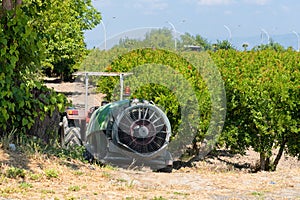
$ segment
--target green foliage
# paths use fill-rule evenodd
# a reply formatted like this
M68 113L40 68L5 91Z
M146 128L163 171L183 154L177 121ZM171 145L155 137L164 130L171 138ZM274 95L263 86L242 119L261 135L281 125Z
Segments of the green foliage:
M24 134L21 134L17 136L16 140L16 144L22 152L29 155L37 153L40 154L46 154L50 156L55 156L66 160L71 159L75 159L79 160L83 162L87 162L86 161L83 156L86 150L84 146L77 146L77 145L69 147L68 149L61 148L57 142L57 140L51 141L47 143L41 139L37 137L33 136L29 136Z
M0 140L1 148L5 149L9 149L9 144L13 143L15 136L16 130L11 130L11 132L1 137Z
M231 149L242 153L249 147L253 147L255 151L260 152L261 166L261 170L275 170L284 148L290 155L299 156L300 148L299 144L300 140L299 134L300 130L299 123L299 100L300 74L299 53L292 51L288 51L280 52L272 50L265 50L263 51L240 52L234 51L220 51L211 54L221 71L225 82L227 101L227 117L224 130L222 136L222 141ZM272 151L275 149L280 149L275 159L271 161Z
M300 79L299 74L300 64L299 53L289 49L285 50L272 41L267 48L241 52L235 50L227 40L219 43L214 48L219 51L208 52L220 71L225 84L227 103L227 114L224 130L219 140L219 144L225 146L234 152L243 154L250 146L260 154L260 169L265 170L275 170L284 150L290 155L299 157L300 153L299 120L299 95ZM170 77L174 70L183 76L193 88L196 94L200 109L201 119L197 127L196 141L202 141L203 135L207 130L210 117L210 96L201 76L188 61L197 56L201 56L201 52L185 52L175 55L168 51L153 48L145 49L136 49L126 53L126 48L114 48L109 51L94 50L93 65L95 70L111 72L133 72L134 76L125 77L125 86L130 85L132 92L131 98L138 98L151 100L160 106L167 114L175 132L179 132L183 105L178 97L176 90L182 92L182 88L177 89L175 85L163 85L161 81L174 83ZM118 100L119 94L119 78L107 77L102 77L97 83L100 92L107 94L107 99L111 101ZM202 56L200 66L207 66L208 60ZM272 153L276 149L279 153L273 158ZM97 66L101 57L106 58ZM213 76L208 82L215 82ZM161 66L167 66L166 72ZM204 67L200 73L206 73ZM188 34L184 41L189 41ZM185 131L190 132L190 128Z
M9 178L25 178L26 172L26 170L15 167L11 167L7 169L6 172L6 176Z
M91 29L100 23L101 15L92 5L91 0L85 0L75 1L69 0L65 1L53 0L46 1L36 0L27 0L23 2L22 10L30 17L29 23L37 33L39 41L42 42L45 52L46 59L42 63L43 70L48 76L55 75L59 75L63 79L70 79L73 72L78 68L78 63L86 56L86 46L84 42L84 30L88 30Z
M165 200L167 199L161 196L158 197L154 197L153 200Z
M48 153L59 157L63 159L75 159L79 160L83 162L87 162L84 157L84 154L86 150L84 146L81 146L75 145L71 147L70 147L67 149L50 149L49 148Z
M198 51L203 50L201 51L211 50L212 48L212 46L208 40L204 38L200 35L198 35L194 36L188 33L184 33L186 34L180 35L181 40L178 45L181 50L187 49L185 48L188 46L197 46L199 47Z
M21 182L19 185L20 188L22 189L26 189L33 188L33 185L30 183L25 182Z
M217 43L212 45L214 50L227 50L234 49L234 48L230 42L231 41L226 40L220 41L218 39Z
M20 150L26 154L43 153L47 153L52 151L50 150L57 148L58 146L56 142L58 141L55 138L51 140L46 143L43 139L35 136L33 136L26 134L24 134L22 133L15 136L15 141L18 148Z
M41 179L42 175L40 174L30 173L29 175L29 179L35 181L37 181Z
M161 29L153 29L146 33L144 39L133 39L128 37L120 39L119 44L114 46L113 48L131 50L139 48L153 48L169 50L174 50L175 46L175 38L174 33L171 29L163 28ZM198 46L197 52L198 51L208 50L212 49L212 45L208 41L208 40L204 38L199 35L194 36L188 33L182 34L179 37L179 33L176 33L176 50L184 51L189 50L189 46Z
M175 192L177 191L173 192L175 195L187 197L191 194L183 192Z
M251 50L256 51L268 50L281 51L281 52L285 51L285 48L283 46L271 39L270 40L268 44L263 44L253 47L253 49Z
M58 178L59 176L59 172L57 170L53 169L47 169L43 172L45 172L45 176L49 179L54 178Z
M0 113L2 117L0 119L0 126L1 134L5 135L9 133L13 130L18 130L18 133L26 133L32 126L38 116L42 120L47 114L50 115L57 107L62 110L66 101L64 95L58 95L54 92L48 89L38 80L37 75L39 71L41 63L40 62L43 58L43 47L39 38L28 22L30 20L28 16L23 13L20 9L15 9L15 10L7 12L6 15L0 18L1 23L0 26L0 55L0 67Z
M105 71L122 72L131 72L134 74L125 78L124 82L124 86L130 86L131 90L131 98L145 99L154 103L163 109L171 123L172 129L172 139L183 140L192 142L196 135L196 142L202 140L207 131L210 120L211 106L210 101L210 97L208 89L198 70L195 69L192 64L187 61L188 55L180 55L166 50L147 48L133 50L118 57L110 64L106 66ZM98 83L98 90L107 95L106 98L110 101L118 100L120 94L119 81L119 77L101 77ZM204 56L198 53L191 56ZM183 133L180 139L179 133ZM187 54L191 55L191 51ZM182 148L186 148L184 145Z
M79 71L90 71L94 72L101 71L105 71L112 72L112 68L108 67L112 61L118 58L118 56L123 54L127 52L128 51L124 48L113 48L108 51L96 49L89 50L89 54L87 58L81 63L81 66ZM92 79L93 77L91 76L90 78Z
M80 189L80 186L76 185L72 186L71 186L67 189L70 191L75 191L73 192L80 191L81 187Z
M164 29L154 29L149 32L145 34L145 38L143 40L133 39L128 38L120 39L119 44L114 47L115 48L122 48L131 49L147 47L150 48L162 48L167 49L169 50L174 49L174 41L172 33L172 31L166 28L162 28Z

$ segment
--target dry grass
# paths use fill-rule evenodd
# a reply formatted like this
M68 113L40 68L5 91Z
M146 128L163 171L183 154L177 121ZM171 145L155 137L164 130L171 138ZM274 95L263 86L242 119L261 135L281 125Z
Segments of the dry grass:
M283 159L276 172L269 172L249 173L248 170L238 170L228 163L246 160L250 160L254 155L250 154L245 157L225 157L220 159L212 158L196 163L194 167L188 167L175 170L171 173L155 173L146 168L138 170L129 170L110 167L103 167L88 164L75 160L65 160L52 156L37 154L27 156L21 153L0 149L0 160L1 164L0 175L0 199L116 199L151 199L155 200L172 199L300 199L300 165L297 160L289 158ZM8 176L9 172L12 176Z

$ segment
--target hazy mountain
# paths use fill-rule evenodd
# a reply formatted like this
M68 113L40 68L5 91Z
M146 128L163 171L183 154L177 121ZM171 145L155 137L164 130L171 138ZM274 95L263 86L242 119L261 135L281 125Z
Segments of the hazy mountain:
M243 37L235 37L231 38L231 42L234 47L239 50L243 50L242 44L246 43L248 44L248 50L252 48L261 44L266 44L268 43L268 39L266 35L255 35L257 36ZM287 34L277 35L271 35L269 36L269 40L280 44L286 48L291 47L296 50L299 48L298 39L295 33L288 33ZM103 47L105 42L101 40L94 37L95 38L90 38L86 37L87 48L100 47L100 49L104 49ZM115 44L119 42L122 34L117 37L113 37L107 40L107 47L110 48ZM212 43L212 44L217 42L219 39L220 41L223 39L212 38L208 38L206 39ZM125 36L128 37L128 35Z

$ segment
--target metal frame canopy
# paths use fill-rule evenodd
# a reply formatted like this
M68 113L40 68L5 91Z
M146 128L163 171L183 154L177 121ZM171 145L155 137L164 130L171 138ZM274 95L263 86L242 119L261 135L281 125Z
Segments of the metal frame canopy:
M120 78L120 100L123 100L123 88L124 90L123 84L125 75L126 76L131 75L134 73L116 72L90 72L86 71L88 72L76 72L72 74L75 76L85 76L85 112L87 112L88 108L88 77L91 76L119 76Z

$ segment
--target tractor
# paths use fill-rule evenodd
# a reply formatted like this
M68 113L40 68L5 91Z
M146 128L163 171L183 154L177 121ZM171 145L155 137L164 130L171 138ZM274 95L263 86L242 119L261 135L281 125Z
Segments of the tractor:
M167 149L171 135L171 125L166 115L159 107L148 101L135 99L127 99L123 100L121 95L120 101L110 102L102 102L101 106L92 106L85 115L81 110L74 108L68 108L62 119L61 125L64 131L63 135L64 145L67 147L73 145L83 145L86 149L86 159L91 160L96 160L102 163L124 168L147 167L154 171L167 172L171 172L173 167L173 161L171 153ZM74 120L77 120L79 125L75 126Z

